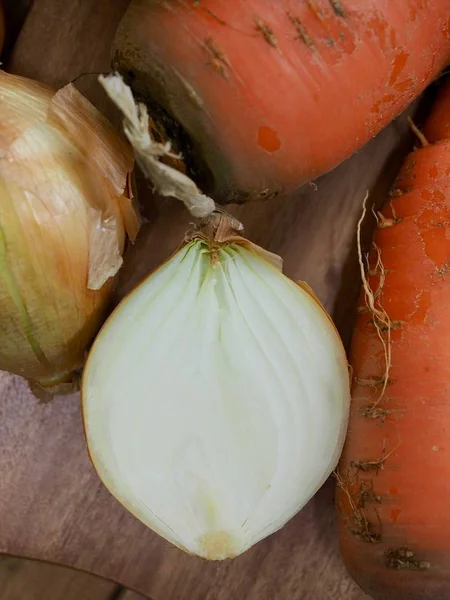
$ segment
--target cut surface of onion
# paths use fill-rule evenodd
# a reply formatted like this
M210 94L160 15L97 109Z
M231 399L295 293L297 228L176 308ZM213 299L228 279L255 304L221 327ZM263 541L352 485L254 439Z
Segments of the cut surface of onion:
M93 464L107 488L138 519L179 548L208 559L218 560L237 556L284 525L310 499L333 470L341 452L347 424L349 401L349 387L346 356L338 335L325 311L311 294L285 276L246 240L212 246L206 239L197 238L190 241L122 301L103 328L93 346L83 376L83 411L87 441Z

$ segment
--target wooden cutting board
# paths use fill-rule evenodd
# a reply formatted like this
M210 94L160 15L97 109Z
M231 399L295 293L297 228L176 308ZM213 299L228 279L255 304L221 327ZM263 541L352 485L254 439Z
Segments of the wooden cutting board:
M0 373L0 552L62 564L104 576L157 600L360 600L367 598L348 577L338 553L333 502L333 481L329 481L308 505L286 527L233 561L210 563L185 555L152 533L130 515L105 490L91 466L84 443L78 396L59 398L49 405L38 405L20 378ZM385 197L411 137L403 116L345 164L288 198L234 210L246 227L246 236L284 258L287 275L308 281L332 313L345 342L349 340L360 282L356 254L355 230L365 192L371 190L371 201L378 203ZM111 38L130 0L35 0L5 68L59 87L86 72L108 71ZM162 260L178 245L191 218L175 201L153 200L147 183L140 181L140 196L148 220L121 274L120 295ZM77 85L100 109L118 119L93 75L80 78ZM372 224L368 219L364 237L369 241Z

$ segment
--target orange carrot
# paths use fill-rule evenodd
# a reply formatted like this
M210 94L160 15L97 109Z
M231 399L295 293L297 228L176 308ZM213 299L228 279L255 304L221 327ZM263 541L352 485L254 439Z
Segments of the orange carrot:
M366 285L361 298L351 352L351 363L353 367L352 411L346 444L338 472L337 502L342 553L348 569L359 585L376 599L391 600L448 600L450 596L450 211L450 81L439 97L416 150L407 159L379 219L370 256Z
M120 27L114 44L113 63L137 92L151 103L155 115L154 100L165 109L160 121L171 135L176 133L188 165L205 190L223 203L271 197L301 184L331 169L358 149L403 110L450 61L450 0L133 0Z

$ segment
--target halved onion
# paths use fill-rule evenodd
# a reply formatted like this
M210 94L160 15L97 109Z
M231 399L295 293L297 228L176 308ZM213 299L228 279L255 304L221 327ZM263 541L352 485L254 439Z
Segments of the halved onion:
M190 241L122 301L103 328L90 353L83 380L83 404L86 435L90 454L97 472L112 494L143 523L178 547L190 553L216 560L237 556L284 525L311 498L335 467L342 448L349 410L349 385L345 352L331 320L313 295L283 275L265 252L244 239L235 237L220 245L199 235Z

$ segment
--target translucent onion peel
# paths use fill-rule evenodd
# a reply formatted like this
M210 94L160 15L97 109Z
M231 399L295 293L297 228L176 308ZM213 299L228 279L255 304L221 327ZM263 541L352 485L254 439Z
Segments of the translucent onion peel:
M139 227L139 220L128 191L128 180L134 161L132 152L95 108L70 84L56 93L44 85L0 71L0 369L23 375L32 382L35 390L49 390L56 393L72 390L77 371L83 365L87 348L104 320L114 277L121 265L127 235L133 239Z
M339 337L327 313L307 287L301 287L281 273L278 258L237 236L219 241L199 233L188 238L179 251L123 300L103 327L92 348L84 372L82 388L83 408L87 443L94 466L107 488L138 519L180 549L207 559L220 560L237 556L280 528L304 506L331 473L339 458L346 430L349 406L349 385L346 356Z

